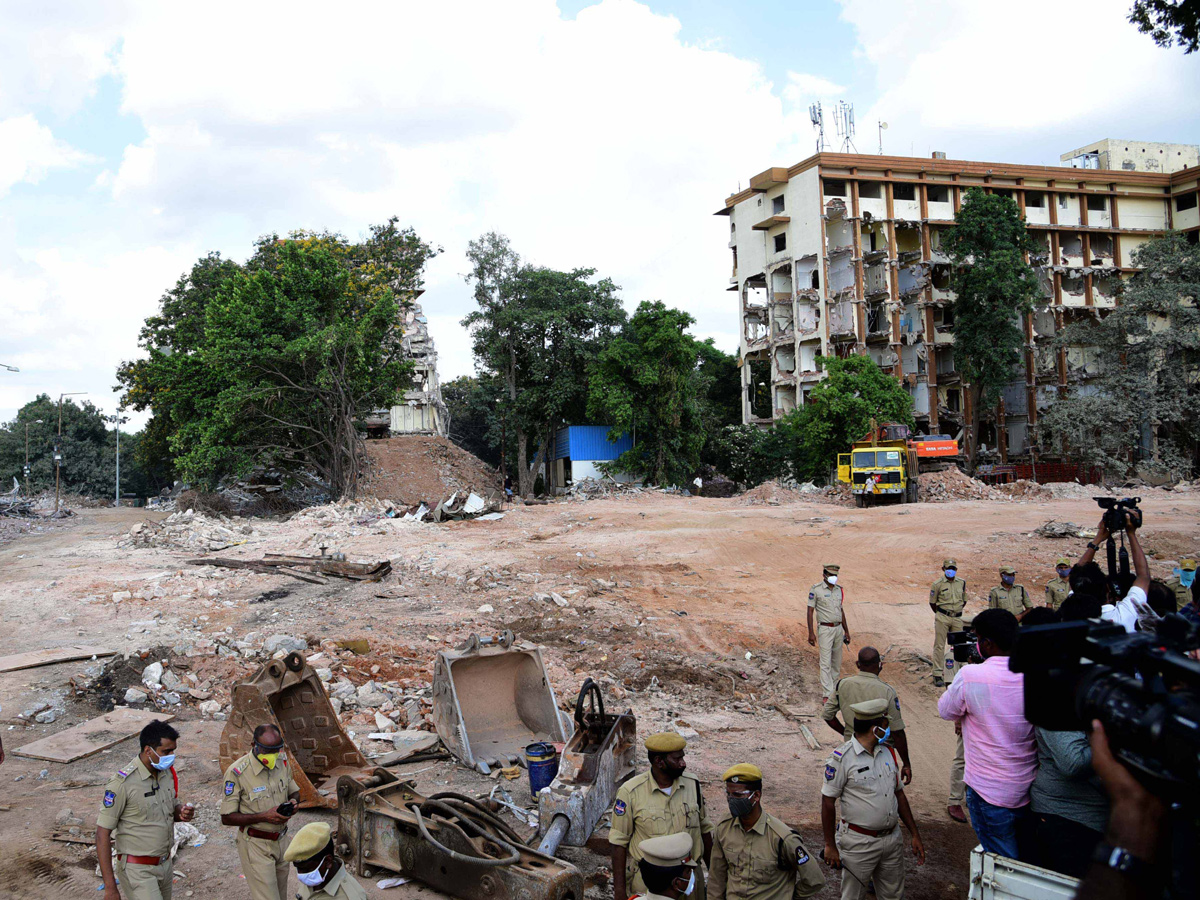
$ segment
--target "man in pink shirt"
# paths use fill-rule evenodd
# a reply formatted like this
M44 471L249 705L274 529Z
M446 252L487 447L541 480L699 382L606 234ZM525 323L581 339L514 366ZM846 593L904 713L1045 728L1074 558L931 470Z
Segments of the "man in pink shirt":
M1037 753L1033 726L1024 718L1023 675L1009 671L1008 658L1018 634L1018 621L1008 610L994 609L978 613L973 622L983 663L964 667L937 704L940 717L960 723L964 740L966 799L973 827L985 851L1018 859L1018 839L1032 823L1030 811L1030 787L1036 775Z

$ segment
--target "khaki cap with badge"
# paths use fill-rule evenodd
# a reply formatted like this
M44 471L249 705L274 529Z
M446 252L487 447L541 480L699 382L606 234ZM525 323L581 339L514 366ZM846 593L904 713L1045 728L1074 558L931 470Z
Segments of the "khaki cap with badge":
M1005 565L1007 566L1002 566L999 570L1000 574L1005 575L1015 575L1017 570L1014 567Z
M1070 567L1074 565L1071 560L1065 557L1059 557L1056 562L1056 566L1065 566Z
M691 858L693 847L693 839L688 833L676 833L649 838L641 842L640 847L643 861L651 865L664 868L672 868L680 865L697 866L697 862Z
M956 568L956 561L952 558L947 558L943 560L942 567L943 570L951 568Z
M722 776L722 780L726 782L737 783L746 783L761 782L763 779L763 774L761 770L758 766L747 763L740 763L729 768Z
M823 565L823 571L830 574L837 575L840 571L840 565Z
M869 721L883 717L887 713L888 707L888 700L880 698L864 701L851 705L850 709L854 714L856 720Z
M1181 560L1180 569L1187 571L1196 571L1197 567L1197 560L1188 558Z
M663 732L650 735L645 739L644 746L649 752L666 753L671 753L683 750L688 746L686 740L676 732Z
M329 844L332 831L330 824L320 822L314 822L306 825L297 832L284 854L284 859L289 862L301 862L314 856L325 848Z

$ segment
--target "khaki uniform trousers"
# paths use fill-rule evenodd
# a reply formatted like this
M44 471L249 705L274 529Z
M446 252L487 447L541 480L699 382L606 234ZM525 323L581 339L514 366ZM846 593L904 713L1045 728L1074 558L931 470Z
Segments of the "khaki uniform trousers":
M239 829L236 842L242 869L252 900L288 900L287 888L290 865L283 857L288 841L282 837L276 841L250 837L243 830Z
M134 863L126 864L119 856L114 869L122 896L128 900L172 900L173 877L172 860L165 858L156 866Z
M960 733L957 737L957 746L956 755L952 765L950 779L950 792L948 805L962 805L965 800L965 787L964 782L965 764L964 745L962 736Z
M844 869L842 875L841 900L862 900L868 895L867 886L873 879L876 900L901 900L904 895L905 874L903 833L899 825L888 835L874 837L851 831L843 822L838 828L836 842Z
M834 694L840 674L843 651L844 630L840 623L835 626L828 626L818 622L816 626L820 661L820 679L823 697L828 697Z
M963 623L961 614L953 616L940 612L935 612L935 642L931 659L932 667L932 674L934 678L945 678L945 653L947 634L953 632L959 632L963 630Z

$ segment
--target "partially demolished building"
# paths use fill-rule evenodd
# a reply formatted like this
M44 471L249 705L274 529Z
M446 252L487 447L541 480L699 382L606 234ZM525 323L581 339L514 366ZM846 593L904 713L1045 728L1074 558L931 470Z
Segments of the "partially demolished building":
M913 398L919 432L953 434L961 439L971 419L954 358L954 309L949 262L940 245L970 186L1014 198L1040 248L1031 260L1044 287L1043 301L1027 319L1024 373L1016 373L996 410L986 411L979 441L1002 458L1029 453L1039 414L1069 385L1084 383L1096 373L1094 353L1054 347L1054 333L1079 317L1099 316L1116 304L1120 282L1135 272L1130 258L1139 245L1167 229L1183 230L1194 241L1200 231L1200 187L1195 148L1160 144L1108 141L1126 148L1121 169L1096 169L1096 153L1071 154L1072 167L1047 167L953 160L935 153L932 159L821 152L789 168L771 168L751 178L749 187L729 197L717 214L729 217L733 269L728 290L738 295L743 421L766 426L803 403L809 390L821 377L816 357L866 354L901 380Z
M450 418L443 399L437 369L437 352L428 331L428 320L416 299L424 292L418 291L411 294L400 315L400 326L404 356L414 364L413 383L390 409L376 410L364 418L363 424L369 434L376 437L400 434L430 434L446 437Z

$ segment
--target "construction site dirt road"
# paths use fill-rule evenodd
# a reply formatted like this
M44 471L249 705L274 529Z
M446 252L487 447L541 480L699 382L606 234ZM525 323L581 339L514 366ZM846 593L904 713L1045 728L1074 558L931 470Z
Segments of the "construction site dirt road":
M203 538L223 558L261 559L266 553L340 552L350 561L391 561L391 573L383 581L310 583L278 572L185 565L197 546L130 542L131 527L165 516L136 510L83 510L62 529L20 536L0 548L0 656L76 643L109 648L115 662L88 659L0 674L1 732L7 757L0 771L0 895L26 898L92 896L99 881L90 837L107 778L138 752L132 739L65 765L19 756L16 749L95 717L140 689L141 667L165 658L173 679L167 707L181 733L178 769L182 798L195 803L204 845L180 849L175 897L246 897L231 830L218 824L221 778L218 745L232 685L250 675L276 649L299 641L330 684L345 727L370 757L392 745L367 738L388 714L401 724L429 728L428 699L435 655L474 634L514 633L540 645L560 707L569 707L587 676L601 684L613 708L633 707L639 736L673 727L689 737L688 768L703 781L712 816L725 813L720 773L735 761L755 761L765 772L764 806L800 829L812 851L820 850L819 789L824 759L840 741L820 720L816 651L808 646L803 622L807 593L826 562L839 563L853 642L842 669L849 674L856 649L870 643L887 655L882 676L899 690L914 761L910 797L930 854L926 867L909 866L909 897L965 897L971 831L945 815L954 727L936 717L937 694L927 675L933 629L926 596L945 556L956 556L978 611L1001 563L1013 565L1037 598L1057 556L1079 554L1083 540L1036 537L1031 532L1050 518L1094 526L1100 512L1092 500L964 501L860 510L801 500L766 506L649 492L638 495L507 509L503 520L419 523L388 517L375 505L335 505L306 511L285 521L227 520ZM1157 576L1198 544L1199 495L1144 490L1145 542ZM423 791L488 792L498 781L445 760L396 767ZM565 851L587 876L588 898L611 897L605 856L588 850ZM361 878L371 897L433 896L417 883L385 891ZM517 803L532 808L526 774L504 783ZM303 811L298 821L335 820L329 811ZM824 897L837 897L839 876L829 872ZM197 517L159 535L208 526ZM804 724L821 744L812 750L800 730Z

